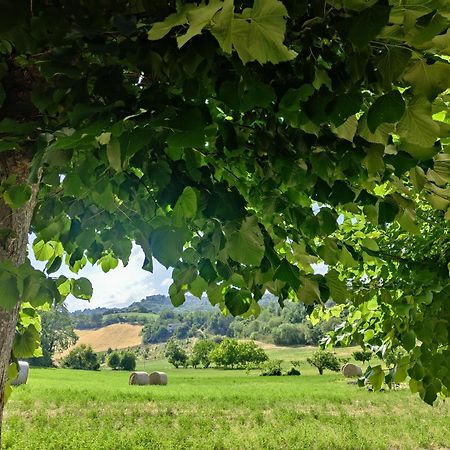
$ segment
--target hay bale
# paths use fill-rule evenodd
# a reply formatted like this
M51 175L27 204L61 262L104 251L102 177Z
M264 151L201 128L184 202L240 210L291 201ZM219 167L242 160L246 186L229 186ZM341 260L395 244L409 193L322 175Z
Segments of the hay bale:
M26 384L27 382L29 371L29 366L28 362L24 361L18 361L19 371L18 375L15 379L11 381L11 385L19 385Z
M348 378L357 377L361 377L363 373L361 367L351 363L348 363L343 366L342 371L343 375Z
M147 372L132 372L129 378L129 384L132 385L148 385L149 383L149 376Z
M150 384L151 385L167 385L168 381L168 378L166 373L162 372L155 372L151 373L149 378Z

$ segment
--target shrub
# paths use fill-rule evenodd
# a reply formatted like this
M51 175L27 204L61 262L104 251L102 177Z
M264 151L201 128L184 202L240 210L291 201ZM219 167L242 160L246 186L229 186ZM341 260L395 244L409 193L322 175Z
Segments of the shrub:
M120 365L121 369L125 370L130 371L134 370L136 367L136 357L134 353L130 352L125 352L120 359Z
M165 356L170 364L177 368L181 366L186 366L188 359L187 353L178 340L174 339L170 339L166 345L165 352Z
M114 370L116 370L120 365L120 356L117 352L113 352L109 354L108 361L108 366Z
M334 353L327 351L322 350L318 350L313 354L311 358L307 358L308 363L314 366L318 369L320 375L322 375L324 370L326 369L337 372L340 371L340 364L339 360Z
M291 367L285 374L285 375L290 376L297 376L301 375L300 368L300 361L290 361L291 363Z
M100 364L98 360L98 355L95 353L90 345L81 344L73 349L62 361L62 366L75 369L94 370L98 370L100 368Z
M262 368L262 370L260 374L262 376L280 376L282 375L281 360L270 360L265 362Z

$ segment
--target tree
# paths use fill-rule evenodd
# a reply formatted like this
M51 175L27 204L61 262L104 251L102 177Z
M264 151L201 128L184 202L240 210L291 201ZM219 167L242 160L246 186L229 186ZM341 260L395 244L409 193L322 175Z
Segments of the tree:
M42 356L30 359L30 363L33 365L45 366L49 367L53 365L53 356L55 352L62 352L77 342L78 338L75 332L72 320L66 306L63 304L51 308L49 311L42 311L40 315L41 317L41 327L40 342L42 350Z
M0 33L1 70L0 107L0 288L2 293L0 313L0 413L6 398L6 373L14 342L13 359L30 355L39 340L39 331L26 317L42 303L62 302L69 293L89 299L93 288L87 280L52 276L64 261L75 273L89 260L107 271L128 260L134 241L147 255L142 267L151 271L153 257L174 271L170 293L173 304L182 305L187 291L198 296L206 292L211 302L234 315L253 312L266 289L281 299L298 299L311 308L332 298L337 303L349 301L347 268L359 269L371 259L375 272L380 258L377 231L399 226L406 234L415 233L417 201L425 202L444 224L437 242L441 248L448 235L448 89L450 85L448 55L448 2L430 3L410 8L398 0L309 2L305 0L218 1L213 4L159 0L105 3L13 2L3 0ZM424 391L448 390L450 369L434 371L432 359L446 360L448 343L440 344L443 333L432 333L427 366L431 375L421 380ZM365 239L342 240L338 218L343 214L367 217L377 230ZM443 285L428 286L418 295L432 296L429 315L447 314L442 298L448 298L448 276ZM32 269L25 256L29 231L35 232L34 252L46 265L45 273ZM315 273L310 264L323 261L329 265L328 277ZM398 303L407 302L411 293L399 293ZM415 278L413 286L420 290L423 278ZM430 267L432 278L442 269ZM395 347L398 338L387 335ZM389 304L381 295L378 302Z
M64 367L75 369L92 370L97 370L100 368L100 364L98 360L98 355L95 353L90 345L81 344L70 351L70 352L67 356L63 358L62 363Z
M321 350L317 350L319 351L314 352L311 357L307 358L307 362L312 365L318 369L320 375L323 375L323 371L326 369L333 371L340 372L340 365L339 360L334 353L327 351Z
M130 352L126 352L121 356L120 361L120 368L123 370L131 371L135 370L136 366L136 356L134 353Z
M188 356L185 350L181 345L180 341L172 338L168 341L166 345L164 354L170 364L177 368L181 366L185 366L188 360Z
M114 370L116 370L121 364L121 360L120 356L118 352L110 352L107 360L108 364L108 366Z
M233 369L237 367L244 368L247 364L259 365L268 359L267 355L264 350L256 345L253 341L241 342L231 338L226 338L209 353L209 360L216 365L216 366Z
M304 330L303 330L297 325L289 323L284 323L278 327L273 330L272 334L274 343L277 345L288 346L292 346L304 344L306 343Z
M209 367L210 363L209 353L218 345L213 340L205 339L200 339L195 342L193 347L191 357L190 356L191 364L195 367L201 364L205 368Z

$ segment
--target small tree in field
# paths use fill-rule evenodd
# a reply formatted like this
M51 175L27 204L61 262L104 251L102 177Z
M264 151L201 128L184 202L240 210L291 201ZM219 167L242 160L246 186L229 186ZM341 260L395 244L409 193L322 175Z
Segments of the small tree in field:
M136 365L136 357L134 353L130 352L125 352L120 359L120 365L121 369L131 371L135 369Z
M322 350L317 350L310 358L306 358L308 363L314 366L318 369L320 375L323 375L323 371L326 369L338 372L340 369L340 365L339 360L334 353L327 351Z
M116 352L111 352L108 359L108 366L114 370L117 370L120 364L120 355Z
M181 345L180 342L174 339L172 339L167 342L165 350L165 356L170 364L171 364L176 368L187 365L188 356L185 350Z
M98 370L100 366L97 353L95 353L90 345L81 344L81 345L74 348L63 360L63 366L68 368L90 370Z
M215 341L207 339L199 339L195 344L193 348L191 357L190 358L192 366L197 367L200 363L205 368L209 367L211 360L210 362L209 353L218 345Z
M373 356L373 355L372 351L368 350L359 350L361 351L356 351L352 353L353 358L357 361L361 362L363 364L370 361Z

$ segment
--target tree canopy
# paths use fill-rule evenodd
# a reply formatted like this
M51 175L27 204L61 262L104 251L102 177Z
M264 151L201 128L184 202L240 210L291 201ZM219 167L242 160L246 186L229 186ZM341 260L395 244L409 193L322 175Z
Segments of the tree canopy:
M38 196L31 227L36 236L34 251L38 260L46 262L45 274L27 264L11 264L7 250L17 231L0 221L1 306L9 311L22 301L20 332L14 344L14 354L37 347L38 332L28 318L34 309L47 302L60 302L70 293L88 300L93 290L87 279L51 278L64 262L76 273L89 261L108 271L129 258L133 241L142 247L146 257L142 268L151 271L153 257L174 271L169 292L174 305L182 304L188 291L197 296L206 293L211 303L234 315L257 314L258 301L267 290L283 301L291 297L305 303L311 311L331 299L343 306L327 315L349 308L349 322L332 340L356 339L370 344L380 356L401 345L409 354L394 370L398 381L410 374L412 388L430 403L450 389L449 324L449 266L450 172L449 167L450 5L447 1L383 0L212 0L208 2L147 0L113 1L1 1L0 29L0 138L0 161L7 170L0 171L0 193L4 207L14 214ZM315 274L312 263L327 263L327 275ZM385 376L379 366L371 376Z

